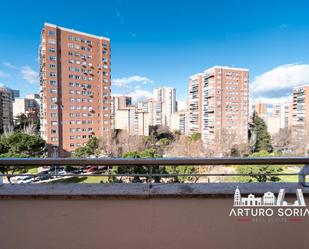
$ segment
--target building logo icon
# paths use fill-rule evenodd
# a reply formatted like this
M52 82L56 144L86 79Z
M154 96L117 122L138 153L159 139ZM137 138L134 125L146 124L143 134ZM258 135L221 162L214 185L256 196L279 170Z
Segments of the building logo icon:
M288 203L288 202L284 200L285 195L285 191L284 189L280 189L277 199L275 195L275 194L271 192L267 192L261 197L256 197L252 194L250 194L246 197L242 197L239 188L237 187L234 194L234 207L267 207L271 206L284 207L306 207L306 204L304 198L303 193L301 189L297 189L296 192L297 200L294 201L294 203Z

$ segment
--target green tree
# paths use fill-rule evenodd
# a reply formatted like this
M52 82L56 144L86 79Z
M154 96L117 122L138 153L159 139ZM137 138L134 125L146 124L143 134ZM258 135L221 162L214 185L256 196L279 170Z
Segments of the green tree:
M190 137L191 141L195 142L201 139L201 133L197 132L195 133L193 133Z
M264 173L271 174L275 174L279 173L283 171L282 167L277 166L273 165L240 165L238 166L237 167L237 173L242 174L248 174L249 176L239 176L238 175L237 180L241 182L277 182L281 179L277 176L269 175L261 175ZM268 157L277 156L280 154L276 153L270 153L264 150L261 151L253 153L250 157ZM250 176L250 174L258 174L256 175L252 175Z
M98 138L94 137L90 138L85 146L77 148L74 152L73 155L73 157L80 158L86 158L92 156L98 157L101 153L100 146L100 141Z
M126 158L158 158L163 157L154 149L147 149L143 151L130 151L124 154L123 157ZM119 174L145 174L150 173L150 167L148 166L138 165L140 166L128 167L124 167L118 166L114 172L118 173ZM151 166L152 170L152 173L163 173L161 168L158 166ZM136 176L133 178L133 182L141 182L141 181L140 177ZM158 177L154 177L155 182L160 182L160 178ZM146 180L149 180L148 176Z
M19 158L40 157L44 157L46 152L46 145L44 141L38 134L32 135L25 133L19 132L14 132L7 135L2 135L0 138L0 158ZM18 168L15 166L5 166L0 168L0 171L4 174L13 173L18 170L21 172L27 172L27 167L22 168ZM8 179L10 182L10 177Z
M23 132L25 129L30 127L33 128L36 133L38 133L40 129L40 123L37 111L32 113L24 114L24 113L17 115L17 116L14 120L14 131L18 131Z
M252 152L258 152L264 150L268 152L272 152L273 150L272 142L271 141L271 137L267 130L267 126L262 118L260 118L254 111L252 118L251 130L252 136L255 136L255 141L252 147Z
M193 166L166 166L165 169L166 172L170 174L193 174L195 171L195 167ZM173 182L178 182L183 183L183 182L192 180L192 177L190 176L176 176L174 177L173 178Z

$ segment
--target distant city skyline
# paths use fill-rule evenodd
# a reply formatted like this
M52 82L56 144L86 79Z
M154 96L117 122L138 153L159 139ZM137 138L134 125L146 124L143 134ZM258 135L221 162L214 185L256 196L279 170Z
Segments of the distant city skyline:
M280 5L266 1L259 1L255 3L223 1L220 5L220 13L212 10L203 15L205 9L216 10L219 6L214 1L181 1L176 5L172 2L158 1L146 4L139 1L119 1L94 1L95 7L91 12L83 11L83 19L80 18L80 11L85 2L71 1L61 2L57 11L46 11L47 4L37 1L27 2L7 1L1 4L2 13L0 19L0 83L8 87L21 90L21 96L39 91L38 66L38 48L40 41L40 31L46 22L94 34L110 37L112 50L112 94L125 94L137 98L150 96L154 88L165 86L177 88L177 100L184 101L188 96L188 84L189 76L216 65L242 67L250 69L250 97L270 102L281 100L291 95L292 87L309 83L309 35L308 31L309 19L306 11L309 7L309 3L305 1L297 1L292 4L288 1L281 1Z

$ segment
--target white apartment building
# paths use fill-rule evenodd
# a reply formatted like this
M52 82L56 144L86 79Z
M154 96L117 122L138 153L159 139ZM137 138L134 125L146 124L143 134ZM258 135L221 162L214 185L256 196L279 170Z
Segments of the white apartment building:
M162 104L162 120L161 125L164 126L171 127L171 117L172 113L176 112L177 108L176 95L176 89L171 87L162 87L160 88L154 89L154 100L157 102L161 102Z
M189 114L187 110L183 110L176 112L171 115L171 128L170 126L171 131L180 131L180 133L184 135L188 135L189 131L188 130L189 119L188 121Z
M125 108L116 110L115 113L115 129L119 129L127 131L129 135L138 135L138 121L137 108L134 106L130 106Z
M189 91L188 108L188 112L189 116L188 119L188 133L190 134L203 131L202 130L202 85L203 75L204 74L201 73L194 75L189 78Z
M14 118L21 114L34 113L39 113L40 107L40 96L37 94L29 94L24 98L15 98L14 102L13 103L13 116Z
M304 86L294 87L293 90L292 97L291 124L291 129L293 142L304 149L305 153L309 148L309 84Z

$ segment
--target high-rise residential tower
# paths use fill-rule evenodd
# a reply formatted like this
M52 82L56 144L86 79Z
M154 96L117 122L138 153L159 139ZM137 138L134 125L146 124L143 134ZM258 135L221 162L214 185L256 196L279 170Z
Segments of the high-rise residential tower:
M170 128L171 126L171 114L177 111L176 94L176 89L171 87L162 87L154 90L154 100L162 103L162 126L166 126Z
M189 90L188 111L189 115L188 130L189 134L195 133L199 132L200 134L202 130L202 91L203 73L199 73L199 74L194 75L189 78Z
M49 146L48 150L49 156L58 157L68 156L72 151L81 146L86 144L89 139L94 136L99 137L108 134L110 130L110 43L109 38L89 34L61 27L51 24L45 23L41 34L40 57L41 112L41 135L45 139Z
M213 145L218 141L223 140L227 141L228 137L233 137L233 143L242 143L247 142L248 136L249 101L248 92L248 83L249 73L247 69L227 67L215 66L199 74L190 77L189 84L189 126L190 132L201 132L202 138L206 144Z
M9 88L4 87L0 87L0 132L2 132L10 130L13 126L13 118L12 99L12 93Z
M309 84L304 86L294 87L292 95L291 126L291 136L294 144L303 151L307 154L307 152L309 149Z
M267 117L267 103L261 102L263 101L257 101L259 102L255 102L251 103L251 109L249 111L251 116L253 113L254 112L261 118L265 121L266 121Z

